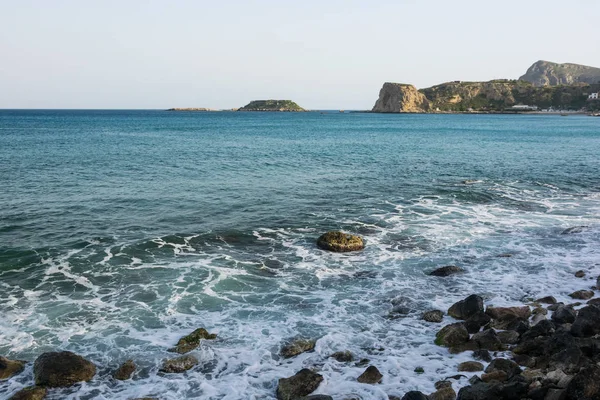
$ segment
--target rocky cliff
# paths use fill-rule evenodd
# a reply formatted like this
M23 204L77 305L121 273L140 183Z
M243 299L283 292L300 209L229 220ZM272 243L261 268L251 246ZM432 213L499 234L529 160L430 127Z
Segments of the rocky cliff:
M596 84L600 82L600 68L596 68L583 65L567 63L561 64L540 60L533 64L520 79L529 82L538 87L546 86L567 85L578 83Z
M256 100L251 102L247 105L237 110L240 111L265 111L288 112L300 112L307 111L294 102L290 100Z
M430 110L430 101L412 85L386 82L383 86L379 93L379 97L374 106L371 112L384 113L401 113L405 112L414 113L422 113Z

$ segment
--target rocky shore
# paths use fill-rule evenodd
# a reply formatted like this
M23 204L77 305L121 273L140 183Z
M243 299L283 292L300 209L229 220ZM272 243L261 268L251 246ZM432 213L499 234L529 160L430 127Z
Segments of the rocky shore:
M430 374L436 390L432 393L410 391L400 396L389 394L389 400L500 400L519 399L542 400L600 400L600 298L594 297L600 288L600 278L591 277L586 271L576 271L574 278L581 283L581 289L570 294L571 303L557 302L550 292L545 297L528 299L508 307L498 307L487 303L483 295L465 293L465 297L445 310L427 310L420 318L427 322L436 345L446 348L448 357L461 353L468 354L470 360L459 363L454 376L434 376L435 372L417 368L414 373ZM28 362L0 357L0 379L5 380L31 371L34 385L6 395L11 399L40 400L52 395L54 390L75 386L94 379L122 381L136 378L136 360L128 360L108 374L97 374L100 369L108 369L69 351L44 352L33 362L33 370L26 368ZM359 400L358 398L319 394L314 394L325 379L323 370L316 364L306 366L293 375L279 378L273 385L272 397L281 400ZM157 374L182 374L196 367L200 363L193 353L204 342L218 338L204 328L198 328L180 339L167 350L175 355L163 360ZM363 371L355 377L356 382L366 385L378 385L386 378L369 359L356 360L355 355L346 350L333 353L329 356L342 365L354 365ZM362 238L342 232L328 232L318 238L317 245L324 250L337 252L360 251L366 246ZM306 352L314 351L319 338L295 337L281 344L278 356L282 359L290 359ZM465 272L460 266L450 265L440 267L428 273L431 279L445 279ZM575 233L583 227L574 227L563 231L566 235ZM470 376L468 385L458 385L458 380ZM453 319L452 323L440 326L445 317Z

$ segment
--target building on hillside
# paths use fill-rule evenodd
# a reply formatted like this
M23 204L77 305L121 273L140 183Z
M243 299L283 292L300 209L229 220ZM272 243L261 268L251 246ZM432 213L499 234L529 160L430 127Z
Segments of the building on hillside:
M596 93L592 93L588 96L588 100L598 100L600 97L599 98L599 94L597 91Z
M514 111L537 111L538 109L538 107L537 106L533 106L518 104L520 105L515 105L510 108L509 110Z

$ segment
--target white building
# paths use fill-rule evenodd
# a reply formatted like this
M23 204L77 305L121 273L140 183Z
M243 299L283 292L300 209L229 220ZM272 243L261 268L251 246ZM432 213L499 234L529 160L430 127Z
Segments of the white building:
M511 107L511 110L520 111L537 111L538 109L538 107L537 106L533 106L518 104L520 105L515 105Z
M588 96L588 100L598 100L599 98L599 94L598 92L596 93L592 93Z

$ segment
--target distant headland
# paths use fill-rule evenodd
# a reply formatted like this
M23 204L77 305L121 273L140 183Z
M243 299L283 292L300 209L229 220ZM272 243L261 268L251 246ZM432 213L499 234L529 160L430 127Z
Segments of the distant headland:
M290 100L256 100L251 102L242 108L238 109L238 111L258 111L281 112L303 112L307 111L296 103Z

